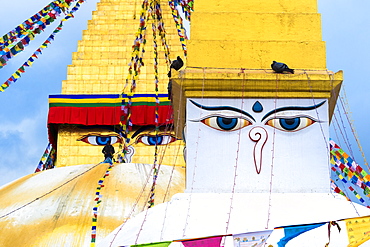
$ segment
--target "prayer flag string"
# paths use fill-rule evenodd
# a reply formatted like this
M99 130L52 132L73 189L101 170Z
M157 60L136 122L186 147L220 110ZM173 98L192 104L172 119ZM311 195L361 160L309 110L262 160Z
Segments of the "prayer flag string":
M48 47L48 46L54 39L56 34L60 32L62 30L64 22L68 20L69 19L74 17L73 14L75 12L79 9L81 3L85 2L85 0L78 0L78 1L72 9L61 21L59 25L55 28L53 32L41 45L28 59L25 63L14 72L0 87L0 92L2 92L10 86L11 84L16 82L26 70L26 67L31 67L35 60L36 59L38 59L38 56L41 55L43 50Z
M222 238L232 237L233 241L233 246L237 247L246 246L261 246L266 243L273 231L278 230L284 230L284 235L277 244L280 247L285 247L292 239L296 238L309 231L316 229L321 229L321 231L327 231L328 237L328 242L324 245L329 247L331 240L331 228L335 226L340 233L342 229L338 222L345 221L349 247L358 246L370 240L370 232L368 231L370 224L370 216L365 216L363 217L347 218L334 221L330 221L306 224L281 226L270 230L266 230L233 234L218 235L187 239L178 239L170 241L146 243L120 246L123 247L166 247L173 243L177 243L181 242L183 246L187 247L204 246L211 246L215 247L222 246L221 243ZM329 227L322 227L326 225Z
M364 190L364 194L369 195L370 193L370 175L360 166L347 154L332 140L330 140L331 149L331 153L333 160L337 166L346 177L354 184L360 187L360 188Z
M369 208L370 208L369 202L364 199L357 191L362 191L362 194L366 197L370 197L370 175L363 169L347 154L332 140L330 140L330 156L331 169L343 183L343 185L351 191L361 204ZM339 193L344 194L342 190L339 189L334 181L334 191ZM348 185L348 180L355 186ZM344 195L348 198L350 196Z
M195 11L194 10L194 0L171 0L173 1L175 6L181 6L182 10L185 15L185 19L190 21L191 19L191 12Z
M109 174L112 169L113 165L111 164L109 164L109 166L106 171L104 175L98 182L98 186L95 193L96 196L94 201L96 201L96 205L93 208L92 228L91 229L91 247L95 247L96 241L96 233L98 214L98 209L101 204L102 199L101 190L104 186L103 184L106 177L110 175Z
M176 26L179 37L185 57L187 56L187 52L186 41L188 39L185 28L183 26L182 19L174 3L174 1L169 1L169 5L171 9L173 18L176 24Z
M157 29L162 42L162 46L164 50L164 53L167 66L167 70L171 69L170 68L171 62L169 57L170 53L166 38L166 34L165 27L162 16L162 12L161 8L159 4L157 4L155 13L158 21Z
M345 194L336 184L334 181L334 180L331 179L331 189L335 192L343 196L349 201L350 201L350 200Z
M170 66L170 61L169 56L170 52L167 43L165 33L165 29L162 17L162 13L160 5L157 1L152 1L144 0L141 6L140 21L139 27L135 37L134 43L132 47L131 59L129 64L128 75L122 94L124 94L126 89L131 81L130 91L127 95L127 102L123 102L123 117L120 122L120 135L124 140L125 138L124 147L120 146L120 149L125 157L127 146L130 142L129 133L133 125L131 119L132 98L135 94L136 84L139 78L141 71L141 67L144 66L143 58L145 53L145 46L147 42L146 38L147 26L151 17L153 22L152 25L154 41L154 52L155 56L154 65L154 75L156 95L156 101L155 122L157 127L159 121L158 108L159 104L158 91L159 76L158 69L158 53L157 34L161 37L162 45L164 48L164 54L168 70Z
M123 95L128 84L131 80L130 91L127 95L128 101L123 103L123 117L119 123L120 127L120 136L125 140L124 147L120 146L121 154L119 154L119 157L124 157L127 152L127 147L130 141L129 132L132 128L131 114L132 98L134 94L136 86L136 82L138 79L141 71L140 68L144 65L143 61L143 57L145 52L146 36L147 22L149 18L150 13L148 12L149 4L148 0L144 0L141 6L140 17L140 22L138 30L135 37L134 43L132 47L131 59L129 64L128 75L126 80L126 84L122 91Z
M49 143L45 150L35 171L35 173L40 171L49 169L54 168L54 161L55 149L53 149L51 143Z
M145 47L146 41L146 37L147 21L149 16L147 16L148 10L149 5L148 0L144 0L142 4L142 7L140 15L140 23L132 48L133 50L131 56L131 60L129 64L129 72L128 77L126 82L131 79L131 86L130 91L131 93L135 90L136 86L136 82L138 79L140 73L140 69L144 64L142 59L145 52L144 45ZM140 47L141 49L141 55L140 52ZM128 84L127 82L126 85Z
M46 27L56 20L63 11L64 14L69 6L69 4L61 0L57 0L52 2L45 7L37 13L0 38L0 69L5 66L10 59L18 54L24 50L34 38L37 35L44 31Z
M363 204L365 207L370 208L370 207L365 201L352 186L348 185L347 184L348 181L344 178L336 168L332 166L332 172L333 170L338 177L343 183L344 187L345 186L351 191L361 204ZM342 190L343 193L347 200L352 201L354 201L349 198L350 197L344 194L344 192ZM339 189L339 188L335 182L334 181L334 186ZM335 192L337 191L335 190L334 190ZM338 193L342 194L340 192Z
M156 0L151 2L150 10L153 21L152 26L153 35L154 67L154 73L155 95L155 149L153 167L153 180L150 197L148 202L149 204L148 208L154 207L155 194L155 190L159 167L157 167L158 155L158 144L159 138L158 134L159 132L158 117L159 119L158 110L159 105L158 86L159 78L158 71L158 57L157 36L158 22L161 22L160 17L157 13L161 12L159 4Z
M350 126L352 132L355 139L364 161L364 165L370 170L370 166L369 166L364 152L362 147L356 130L354 127L353 122L350 118L351 113L346 95L344 88L340 91L343 92L339 98L343 109L344 110L347 121Z

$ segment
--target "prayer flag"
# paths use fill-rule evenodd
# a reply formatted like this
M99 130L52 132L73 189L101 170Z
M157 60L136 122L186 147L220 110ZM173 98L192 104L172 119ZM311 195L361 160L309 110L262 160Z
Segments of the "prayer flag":
M165 247L169 246L172 242L173 241L167 241L165 242L161 242L151 243L145 244L131 245L131 247L144 247L148 246L153 247Z
M367 217L363 217L348 219L345 220L346 224L349 243L348 247L356 247L369 240L370 240L370 216L365 216Z
M272 230L264 230L266 231L251 232L239 234L234 234L233 237L234 243L234 247L262 247L265 242L272 232Z
M321 226L327 223L318 223L316 224L304 225L292 226L284 227L284 231L285 235L278 243L278 247L285 247L286 244L292 239L298 236L303 233Z
M220 247L220 244L223 236L217 236L215 237L210 237L198 239L194 239L190 240L181 241L184 246L187 247Z

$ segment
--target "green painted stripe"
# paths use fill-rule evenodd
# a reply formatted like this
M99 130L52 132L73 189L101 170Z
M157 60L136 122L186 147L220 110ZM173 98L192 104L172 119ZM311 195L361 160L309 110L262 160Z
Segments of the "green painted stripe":
M139 106L143 105L154 106L157 104L154 102L132 102L132 106ZM171 102L170 101L166 101L164 102L160 102L159 104L160 106L171 105Z

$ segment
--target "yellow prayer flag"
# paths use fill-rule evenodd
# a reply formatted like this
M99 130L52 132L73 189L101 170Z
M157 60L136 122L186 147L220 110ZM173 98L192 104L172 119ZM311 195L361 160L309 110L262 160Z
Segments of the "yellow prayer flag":
M363 243L369 240L370 240L370 216L365 216L367 217L363 217L348 219L345 220L346 224L349 243L348 247L357 247Z
M17 45L13 47L15 48L14 49L17 51L22 51L22 49Z
M30 40L34 40L35 35L33 33L29 33L28 36L30 39Z

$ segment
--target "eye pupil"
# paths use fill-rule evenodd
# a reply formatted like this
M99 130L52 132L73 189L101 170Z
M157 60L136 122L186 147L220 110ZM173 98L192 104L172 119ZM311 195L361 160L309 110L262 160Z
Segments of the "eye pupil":
M136 142L140 142L144 144L149 146L160 145L164 145L169 144L177 140L178 139L170 134L166 135L160 135L160 134L156 136L154 135L143 135L138 138Z
M221 129L226 130L230 130L234 128L237 124L237 118L229 118L221 117L217 117L217 124Z
M102 137L104 136L98 136L97 135L96 140L97 145L106 145L108 142L109 140L110 142L111 138L110 136Z
M287 130L293 130L297 128L300 124L300 119L298 116L297 118L287 119L279 119L279 122L281 126L282 127Z
M163 138L162 136L148 136L148 143L151 145L161 145Z

